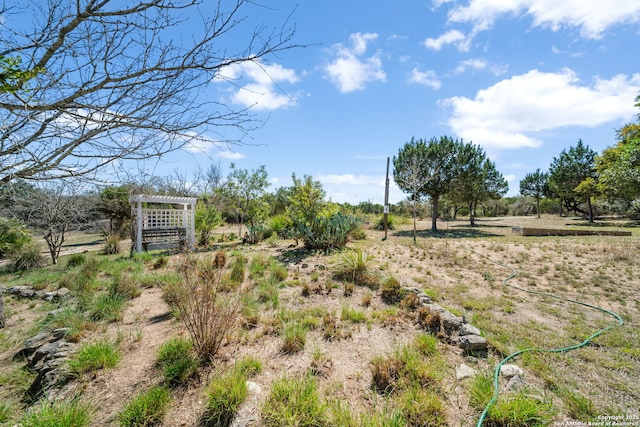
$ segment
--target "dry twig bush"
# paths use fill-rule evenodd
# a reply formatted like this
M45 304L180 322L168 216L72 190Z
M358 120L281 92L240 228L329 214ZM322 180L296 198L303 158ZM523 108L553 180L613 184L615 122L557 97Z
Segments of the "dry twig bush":
M180 318L190 335L196 352L203 361L209 361L213 359L219 350L225 339L235 328L239 322L241 297L239 289L233 291L227 284L223 283L223 268L225 261L221 254L217 254L214 261L199 260L192 256L186 256L178 266L178 272L181 278L180 282L173 291L175 293L170 300L177 310Z

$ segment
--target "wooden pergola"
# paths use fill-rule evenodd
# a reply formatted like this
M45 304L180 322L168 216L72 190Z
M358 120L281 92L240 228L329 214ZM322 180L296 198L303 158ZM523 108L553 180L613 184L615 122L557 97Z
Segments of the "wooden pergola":
M193 197L182 197L151 195L138 194L130 197L132 213L132 249L139 253L150 248L187 248L193 250L195 246L195 210L197 198Z

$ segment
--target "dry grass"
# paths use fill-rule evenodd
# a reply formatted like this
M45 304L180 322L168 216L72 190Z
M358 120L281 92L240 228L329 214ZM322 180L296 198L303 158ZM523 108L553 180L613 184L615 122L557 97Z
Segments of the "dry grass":
M246 327L237 329L224 325L212 326L221 341L212 346L216 368L230 365L248 354L260 359L264 368L251 379L263 388L262 401L271 395L271 386L284 378L300 378L314 372L315 390L322 402L347 401L350 405L349 419L358 426L382 408L416 422L420 415L411 413L408 400L430 402L437 425L474 426L481 410L471 403L471 380L456 381L455 369L465 363L488 377L504 355L525 348L550 348L577 344L597 330L615 322L610 316L560 299L525 292L502 284L513 268L519 273L509 283L524 289L553 294L598 305L621 315L626 325L608 332L583 348L566 353L530 352L511 360L522 368L530 391L553 406L553 421L595 421L599 415L638 415L640 364L639 336L640 230L632 226L633 237L523 237L511 232L513 226L594 228L577 220L549 217L538 220L534 218L479 219L477 228L460 221L437 224L442 229L433 235L427 222L419 222L418 244L413 244L410 224L397 227L383 243L382 232L367 230L368 238L350 244L355 258L343 259L344 254L323 255L290 250L286 241L243 248L248 271L238 289L242 297L236 318ZM411 344L419 333L416 322L435 334L440 330L440 318L426 309L415 309L415 301L402 299L395 286L383 287L386 277L393 277L403 286L418 287L448 310L464 316L484 334L493 348L488 354L470 358L445 343L430 344L428 354L438 354L436 375L424 365L398 351ZM159 378L154 377L154 353L145 358L143 348L157 348L167 337L154 338L153 327L134 298L123 320L91 332L94 336L137 327L145 331L138 341L130 343L121 365L136 357L135 366L123 367L113 394L100 395L101 413L94 425L114 425L114 416L123 409L127 396L134 396ZM0 332L0 400L10 399L22 387L12 355L33 330L27 327L47 315L40 302L31 306L5 295L8 327ZM214 372L201 367L202 382L193 382L173 396L164 423L168 425L195 425L206 411L202 403L205 387ZM148 268L150 274L163 274L181 264L183 287L219 280L220 270L170 258L166 266ZM108 373L84 385L86 402L95 398L97 390L109 390ZM408 376L428 388L428 395L420 395L405 383ZM175 293L166 297L173 304L183 296L176 282L165 287ZM188 328L173 320L170 326L178 333L186 334ZM236 285L222 288L220 295L235 295ZM287 265L288 275L266 271ZM213 265L215 253L200 254ZM338 267L351 268L346 275L336 275ZM354 273L366 279L354 286ZM158 289L144 289L141 299L146 297ZM620 222L598 227L620 229ZM7 283L21 284L13 277L3 277ZM365 321L354 322L351 314L356 313ZM288 342L285 329L292 325ZM192 296L202 296L195 286ZM387 393L402 388L403 393Z

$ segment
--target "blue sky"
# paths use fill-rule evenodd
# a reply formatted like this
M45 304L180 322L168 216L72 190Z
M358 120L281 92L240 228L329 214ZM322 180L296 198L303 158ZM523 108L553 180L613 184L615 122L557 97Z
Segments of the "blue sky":
M153 171L168 174L172 169L205 168L212 162L220 162L226 175L231 161L239 168L251 170L265 165L273 189L291 184L290 174L309 175L322 183L329 199L338 202L383 201L386 158L394 156L409 139L448 135L481 145L510 183L509 195L517 195L520 179L539 168L546 171L552 159L579 139L598 152L615 143L615 130L635 119L634 98L640 93L640 0L409 0L397 2L370 0L363 2L336 0L296 2L284 0L276 2L284 17L293 10L291 20L297 28L294 42L308 47L289 50L256 66L247 65L224 70L225 77L233 79L235 84L217 83L209 96L235 106L251 106L266 123L246 139L247 145L220 148L217 144L202 145L164 159ZM392 184L390 202L395 203L406 197Z

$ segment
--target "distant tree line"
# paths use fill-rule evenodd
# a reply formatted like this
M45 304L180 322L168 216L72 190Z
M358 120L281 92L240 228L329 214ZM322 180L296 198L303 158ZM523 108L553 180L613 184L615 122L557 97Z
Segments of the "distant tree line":
M557 213L561 215L565 212L572 212L577 215L583 215L589 222L593 222L597 214L612 214L623 215L635 219L640 218L640 114L636 123L628 123L616 132L616 144L606 149L600 154L591 149L580 140L573 146L563 151L552 160L548 171L537 170L526 175L520 182L520 195L535 200L535 211L538 216L542 213ZM640 107L640 94L636 99L635 106Z

